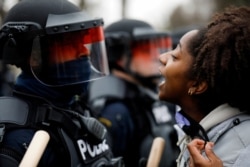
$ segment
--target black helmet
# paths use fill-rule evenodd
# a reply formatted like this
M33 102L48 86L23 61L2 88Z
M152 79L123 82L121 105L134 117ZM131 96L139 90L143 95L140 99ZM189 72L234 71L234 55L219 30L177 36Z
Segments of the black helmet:
M159 61L158 59L160 54L172 48L172 44L170 36L167 32L163 32L157 31L149 24L143 21L132 19L122 19L113 23L105 28L105 37L107 52L110 68L114 68L122 70L133 75L138 79L144 80L143 83L145 83L145 79L154 78L160 76L158 71ZM122 67L121 63L121 59L125 57L125 61L126 61Z
M0 55L5 63L16 65L26 72L30 72L42 83L48 86L58 86L75 84L84 82L104 76L109 73L107 63L103 29L103 20L99 18L94 19L89 17L86 13L81 11L76 5L66 0L22 0L13 7L10 10L5 18L0 31Z
M116 63L116 61L120 59L125 52L127 56L131 56L129 52L129 54L126 53L131 49L131 43L134 37L133 33L134 29L139 28L146 28L152 31L152 27L147 23L139 20L129 19L123 19L118 21L111 24L105 28L105 35L107 51L108 51L109 62Z

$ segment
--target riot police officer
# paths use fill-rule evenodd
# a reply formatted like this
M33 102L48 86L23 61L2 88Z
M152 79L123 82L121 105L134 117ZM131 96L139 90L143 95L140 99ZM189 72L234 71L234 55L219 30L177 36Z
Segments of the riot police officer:
M18 166L36 131L41 130L45 130L50 135L50 140L38 166L73 166L120 166L122 163L120 158L113 158L109 146L106 141L106 130L103 125L91 116L92 112L84 104L81 100L80 95L86 93L89 81L104 77L108 72L103 30L103 20L99 18L94 19L90 17L71 2L64 0L23 0L11 8L4 20L0 33L0 54L4 63L14 65L21 68L21 74L17 77L12 96L4 96L0 98L0 166Z
M99 119L108 129L113 152L117 156L124 156L125 166L145 166L150 150L152 142L155 137L163 137L166 141L166 147L160 165L162 167L176 166L175 159L178 153L178 149L176 145L177 138L176 133L173 127L174 120L172 117L176 110L176 106L172 104L163 102L158 100L157 91L157 86L161 79L158 70L159 63L158 56L163 52L169 50L172 46L171 39L168 33L155 30L151 25L141 20L129 19L122 19L109 25L105 29L105 38L108 58L111 75L90 84L89 99L90 106L99 113Z

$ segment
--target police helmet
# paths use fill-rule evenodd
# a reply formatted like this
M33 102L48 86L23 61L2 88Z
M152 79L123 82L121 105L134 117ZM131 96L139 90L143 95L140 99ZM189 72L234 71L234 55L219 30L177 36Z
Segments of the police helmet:
M154 29L151 25L146 22L140 20L132 19L122 19L118 21L111 24L105 28L105 37L106 45L108 56L109 64L112 68L116 68L121 69L133 75L139 79L157 76L158 78L159 76L158 68L159 64L159 60L158 59L160 54L171 49L172 45L170 35L166 32L161 32ZM127 61L123 67L120 66L119 61L124 55Z
M82 83L102 77L109 73L106 52L102 18L91 18L77 6L66 0L22 0L11 8L4 20L0 32L0 55L3 59L4 63L15 65L23 70L21 71L30 72L38 81L47 86L60 86L77 84Z

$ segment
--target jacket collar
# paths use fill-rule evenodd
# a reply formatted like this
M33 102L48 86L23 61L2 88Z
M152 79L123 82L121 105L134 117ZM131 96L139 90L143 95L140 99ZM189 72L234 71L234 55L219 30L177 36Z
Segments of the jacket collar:
M213 110L205 117L200 121L200 125L207 131L214 126L234 116L238 115L242 113L238 108L231 107L229 104L226 103L219 106Z

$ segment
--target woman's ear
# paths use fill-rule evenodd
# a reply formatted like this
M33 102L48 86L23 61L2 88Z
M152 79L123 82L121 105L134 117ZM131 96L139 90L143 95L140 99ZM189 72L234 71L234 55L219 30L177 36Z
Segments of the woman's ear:
M200 82L196 82L196 83L193 87L194 90L193 94L201 94L207 90L208 86L206 81L202 81Z
M189 88L188 93L189 95L193 95L197 94L195 95L201 94L206 91L208 86L207 87L207 82L203 81L199 82L193 82L191 87Z

